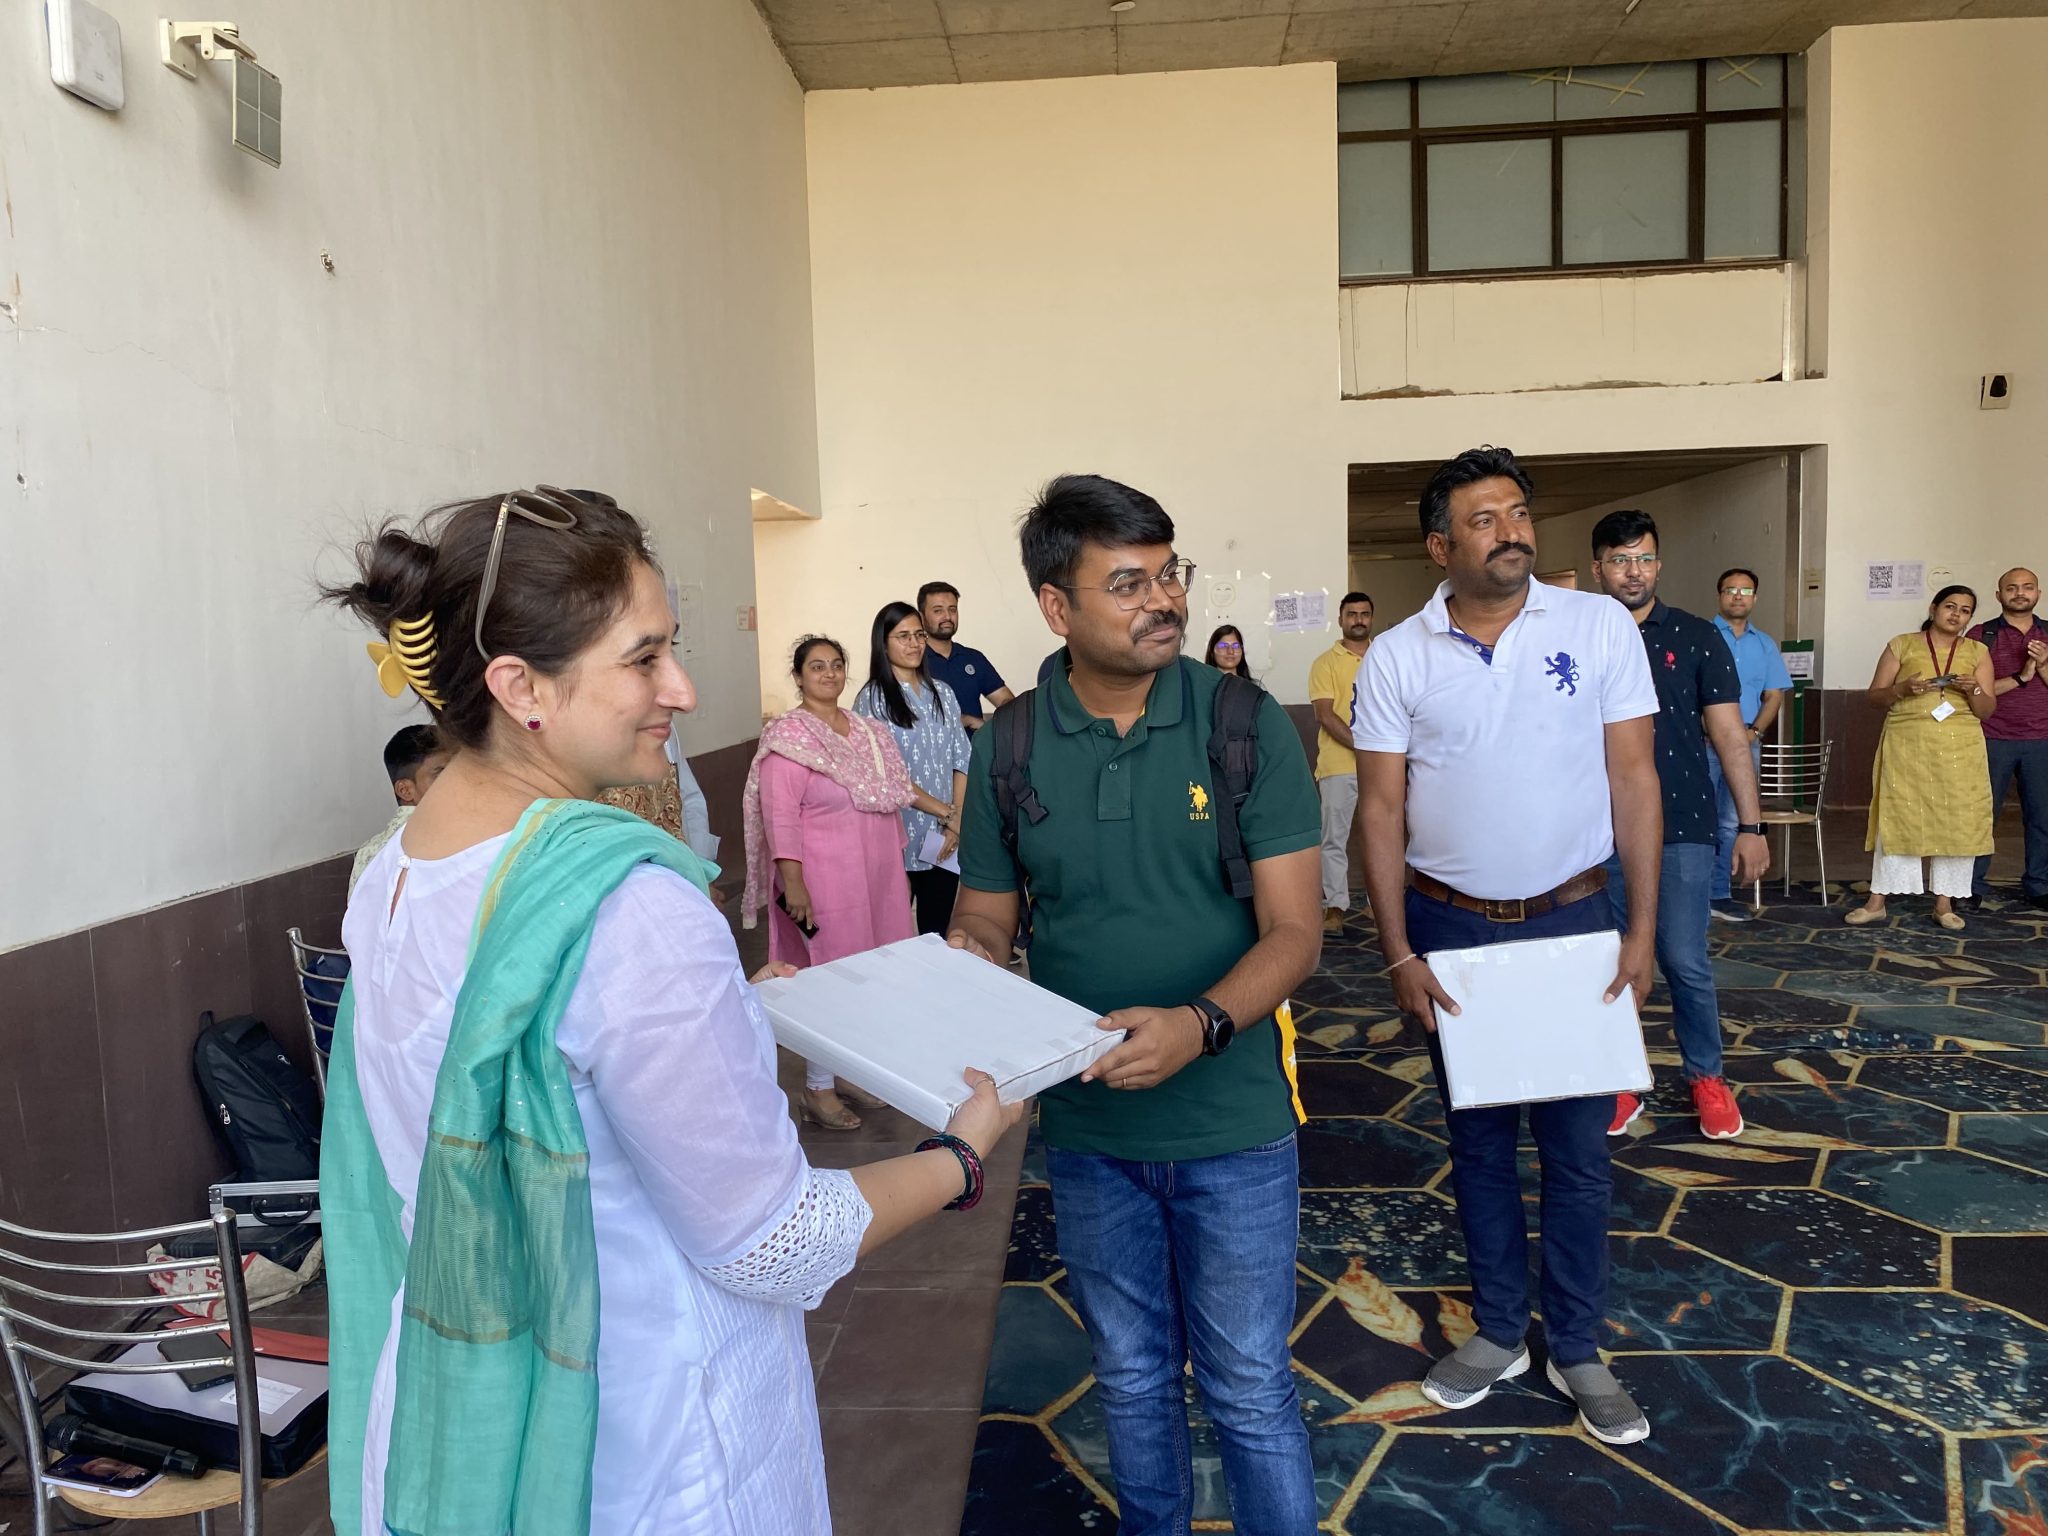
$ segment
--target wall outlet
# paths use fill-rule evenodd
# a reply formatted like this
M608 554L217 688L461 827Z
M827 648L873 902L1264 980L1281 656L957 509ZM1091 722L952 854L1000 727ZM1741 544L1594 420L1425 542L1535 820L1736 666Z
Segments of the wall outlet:
M2010 375L2003 373L1983 375L1980 380L1980 410L2002 410L2010 408L2011 384Z

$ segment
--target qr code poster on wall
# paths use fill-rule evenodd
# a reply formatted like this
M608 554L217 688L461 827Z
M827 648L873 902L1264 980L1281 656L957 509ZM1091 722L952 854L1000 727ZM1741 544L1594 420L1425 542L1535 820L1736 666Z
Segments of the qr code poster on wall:
M1925 572L1924 562L1912 561L1872 562L1867 564L1866 600L1901 600L1924 601L1926 597Z

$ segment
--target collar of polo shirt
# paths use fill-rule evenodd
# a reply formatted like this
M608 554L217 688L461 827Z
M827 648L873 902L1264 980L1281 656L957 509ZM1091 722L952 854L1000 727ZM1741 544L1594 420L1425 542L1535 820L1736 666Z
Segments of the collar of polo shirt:
M1447 580L1440 584L1435 594L1420 614L1425 626L1436 633L1448 633L1453 626L1447 603L1453 598L1451 583ZM1532 578L1528 583L1526 599L1519 613L1547 611L1547 585Z
M1186 658L1177 658L1173 663L1156 674L1144 707L1132 728L1165 728L1179 724L1183 716L1188 682L1185 676ZM1082 704L1072 687L1068 667L1055 667L1045 684L1048 712L1055 728L1061 735L1071 735L1086 729L1097 721Z

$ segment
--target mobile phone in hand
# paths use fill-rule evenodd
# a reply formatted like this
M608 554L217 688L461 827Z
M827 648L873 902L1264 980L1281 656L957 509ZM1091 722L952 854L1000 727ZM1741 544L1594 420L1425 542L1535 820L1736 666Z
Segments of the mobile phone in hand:
M814 924L796 919L791 911L785 893L778 893L775 899L776 905L788 916L807 940L817 937L818 929Z

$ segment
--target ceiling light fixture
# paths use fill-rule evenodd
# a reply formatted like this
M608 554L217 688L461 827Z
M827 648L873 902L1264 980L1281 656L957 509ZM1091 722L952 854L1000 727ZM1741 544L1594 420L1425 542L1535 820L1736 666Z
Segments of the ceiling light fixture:
M1108 9L1115 13L1123 13L1135 9L1137 0L1113 0Z
M1625 16L1632 14L1641 2L1641 0L1627 0L1624 11Z

